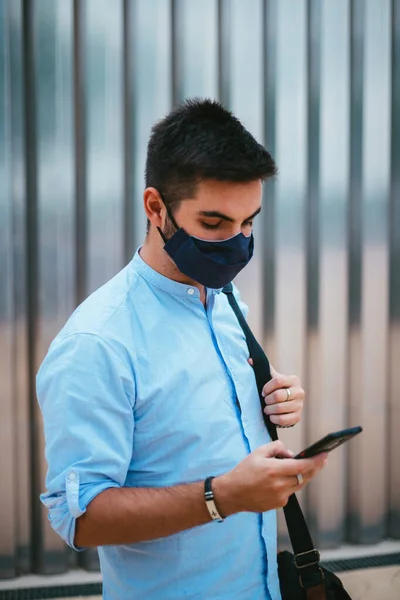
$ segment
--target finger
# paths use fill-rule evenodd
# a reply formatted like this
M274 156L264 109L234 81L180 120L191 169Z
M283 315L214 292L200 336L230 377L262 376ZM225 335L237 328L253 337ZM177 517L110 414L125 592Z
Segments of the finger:
M278 374L276 374L270 381L265 384L262 391L262 396L266 396L270 394L279 389L290 387L293 383L289 376Z
M298 377L279 374L276 374L276 376L272 378L269 382L267 382L263 388L262 393L264 397L270 394L279 389L297 387L301 384Z
M292 458L293 454L290 450L288 450L284 444L279 440L266 444L265 444L256 449L253 453L254 454L267 458L281 457L288 458Z
M285 483L289 489L293 489L293 487L295 491L299 491L300 490L311 481L312 477L311 473L306 475L302 476L302 482L300 485L297 478L297 475L291 476L285 476Z
M279 389L269 394L265 398L266 405L270 405L278 403L288 403L293 400L299 399L304 400L305 394L304 390L300 387L290 387L290 394L288 401L288 394L286 390L289 388Z
M297 492L303 489L313 478L316 474L316 471L312 471L303 476L302 474L301 477L301 482L300 484L297 475L295 476L294 481L291 477L291 482L292 486L296 492Z
M300 421L301 415L300 411L298 411L293 413L276 415L270 415L270 420L273 424L285 427L291 426L296 424Z
M321 469L327 462L328 453L323 453L314 457L306 459L287 459L279 461L279 469L282 475L293 476L300 474L304 477L308 474L311 475Z
M318 474L319 470L314 470L304 475L298 474L290 476L285 478L285 485L287 485L287 489L292 493L296 493L303 489L307 485L314 479L317 474ZM299 475L301 483L299 483L298 475Z
M288 459L293 458L294 454L295 453L287 448L286 448L279 453L280 454L275 455L275 458L282 459Z
M249 365L252 366L253 366L254 362L253 364L253 360L254 359L250 358L248 360Z
M265 402L267 405L271 405L280 403L284 403L288 400L288 395L286 391L287 388L280 388L264 397L265 398ZM291 389L291 393L290 397L292 397L292 391Z
M303 403L302 400L292 400L294 401L283 402L267 405L264 409L264 413L268 415L279 414L290 414L296 412L301 412Z

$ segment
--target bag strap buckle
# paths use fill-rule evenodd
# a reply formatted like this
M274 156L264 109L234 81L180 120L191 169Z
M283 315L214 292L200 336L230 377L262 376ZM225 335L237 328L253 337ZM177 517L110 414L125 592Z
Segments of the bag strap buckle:
M320 561L320 555L319 550L313 549L308 551L300 553L294 555L294 563L297 569L302 569L313 565L317 565Z

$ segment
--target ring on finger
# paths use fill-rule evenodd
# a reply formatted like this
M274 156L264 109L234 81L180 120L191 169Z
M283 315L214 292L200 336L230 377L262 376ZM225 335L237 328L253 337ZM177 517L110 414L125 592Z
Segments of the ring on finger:
M300 474L298 474L297 476L296 474L297 482L299 486L303 484L303 476Z
M286 388L285 391L286 391L287 397L285 401L289 401L289 400L291 396L291 390L290 388Z

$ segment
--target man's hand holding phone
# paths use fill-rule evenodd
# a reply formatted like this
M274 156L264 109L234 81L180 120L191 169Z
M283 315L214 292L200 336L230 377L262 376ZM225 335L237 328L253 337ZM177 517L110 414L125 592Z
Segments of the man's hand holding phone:
M327 454L320 454L312 458L300 459L294 459L293 454L280 440L262 446L251 453L234 468L226 474L216 477L213 481L213 489L216 503L221 513L225 516L240 512L263 512L285 506L291 494L300 490L323 468L327 460ZM302 476L302 483L299 485L298 474ZM275 460L282 457L286 460Z
M262 512L285 506L291 494L303 488L323 467L326 463L329 452L361 433L363 427L359 426L331 433L313 444L295 456L280 440L262 446L253 452L243 460L232 470L214 480L214 494L220 511L226 516L239 512Z

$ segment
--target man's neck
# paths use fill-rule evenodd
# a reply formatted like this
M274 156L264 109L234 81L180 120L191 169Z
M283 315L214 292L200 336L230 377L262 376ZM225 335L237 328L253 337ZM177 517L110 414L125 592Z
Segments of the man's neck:
M143 245L140 251L140 256L145 263L157 272L171 280L198 288L200 292L200 298L204 305L206 301L206 288L202 285L194 281L181 272L176 266L172 260L164 250L162 240L159 241L155 235L153 230L147 236Z

